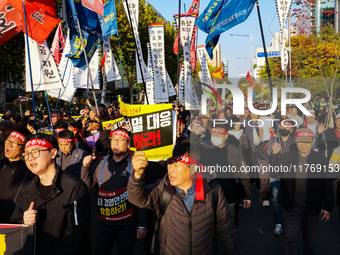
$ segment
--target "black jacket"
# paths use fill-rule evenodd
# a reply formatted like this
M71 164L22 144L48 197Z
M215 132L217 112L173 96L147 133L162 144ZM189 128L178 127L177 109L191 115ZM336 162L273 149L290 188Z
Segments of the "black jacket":
M84 157L85 157L90 154L89 153L81 149L75 148L73 150L71 154L72 154L71 164L65 169L63 169L64 171L75 175L80 178L81 170ZM58 153L59 157L56 158L56 164L60 166L61 168L62 164L62 153L60 149L59 148Z
M0 223L9 223L13 212L16 206L16 203L20 188L21 188L30 181L31 181L34 176L31 172L26 166L25 162L21 160L12 162L6 158L3 160L4 166L0 171Z
M328 129L321 134L316 134L316 140L319 147L321 151L325 151L326 149L326 143L327 145L327 159L329 160L332 155L334 149L340 146L340 139L338 139L335 132L335 128L330 128L332 129Z
M90 241L90 231L91 215L90 196L86 185L78 178L63 171L57 166L57 172L52 183L52 188L50 193L44 201L39 190L39 177L35 176L31 182L23 189L19 196L17 206L10 221L18 223L23 223L23 214L29 207L32 201L34 203L34 209L38 210L38 217L36 225L36 241L37 255L56 254L72 254L76 255L81 254L91 254Z
M307 163L309 165L308 169L307 194L307 200L306 202L308 215L314 215L320 213L322 208L330 213L334 206L334 198L333 183L334 179L328 178L321 178L326 176L324 173L311 173L312 166L320 165L328 168L328 160L321 154L312 150L308 156ZM271 176L276 177L277 175L281 175L281 185L278 198L278 204L288 211L292 210L294 206L294 199L296 186L296 182L294 170L294 166L296 166L296 171L299 171L298 162L299 161L298 154L298 150L293 150L283 154L279 159L277 154L273 154L270 156L269 165L276 166L285 166L292 171L286 172L279 171L276 173L271 173Z

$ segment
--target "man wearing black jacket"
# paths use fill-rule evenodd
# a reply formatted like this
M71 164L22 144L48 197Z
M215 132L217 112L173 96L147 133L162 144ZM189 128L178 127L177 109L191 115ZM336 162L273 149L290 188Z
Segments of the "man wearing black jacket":
M23 189L19 195L17 205L11 219L11 222L22 223L28 226L36 225L36 255L55 254L84 254L88 255L91 254L90 241L90 230L91 212L89 192L85 184L78 178L63 171L56 165L55 160L57 156L58 142L54 137L41 133L27 136L24 152L22 156L31 172L36 175Z
M303 235L303 254L315 254L315 244L318 218L321 212L321 220L326 221L330 220L330 213L334 205L333 179L329 178L325 178L328 170L328 161L322 154L312 150L314 139L314 134L311 129L301 128L295 134L295 138L297 149L284 153L280 158L278 155L281 149L281 144L275 143L272 147L272 154L270 157L270 165L275 166L281 166L286 168L286 170L291 169L291 171L278 171L270 173L274 177L282 175L278 200L278 204L282 206L284 211L286 232L285 243L285 255L297 254L297 242L299 238L299 232L301 227ZM316 168L321 165L322 172L317 173Z
M3 167L0 171L0 223L10 223L10 219L15 208L17 200L17 198L21 188L33 178L33 174L28 170L24 161L20 159L21 154L24 150L24 145L25 137L31 133L25 128L17 127L8 137L5 141L4 146L5 144L4 152L5 150L5 159L0 162Z

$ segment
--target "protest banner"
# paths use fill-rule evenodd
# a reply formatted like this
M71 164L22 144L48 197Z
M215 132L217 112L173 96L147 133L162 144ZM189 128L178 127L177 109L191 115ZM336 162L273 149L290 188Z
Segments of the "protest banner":
M102 122L103 129L106 128L107 123L108 124L112 124L112 126L111 131L115 130L119 128L125 124L126 122L124 117L122 117L120 118L108 121Z
M22 224L0 224L0 254L9 255L34 255L34 249L33 226L27 227Z
M123 103L119 96L119 101L123 116L126 116L127 120L127 127L132 133L132 138L130 145L130 149L136 151L143 151L149 160L157 160L166 159L172 157L173 147L173 143L172 104L148 105L130 105Z

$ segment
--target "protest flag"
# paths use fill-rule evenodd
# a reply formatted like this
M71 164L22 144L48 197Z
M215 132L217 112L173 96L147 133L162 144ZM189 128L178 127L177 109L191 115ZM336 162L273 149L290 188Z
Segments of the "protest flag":
M83 0L81 1L83 6L95 12L99 15L103 17L104 16L103 11L104 13L104 4L102 0Z
M55 12L56 2L53 0L27 0L23 3L25 3L25 8L24 10L26 15L27 31L28 36L40 44L42 44L47 38L58 23L57 13ZM25 18L24 17L23 6L21 1L12 0L8 0L22 15L22 21L24 22ZM23 25L23 32L26 33L26 29Z
M223 62L218 69L214 72L213 72L212 76L218 79L224 79L225 77L225 75L223 69Z
M241 23L245 21L249 16L252 11L255 4L255 0L211 0L209 4L202 14L199 17L196 22L197 27L204 32L208 34L205 42L206 44L206 49L211 59L213 58L213 51L217 44L220 36L220 34Z
M6 42L16 35L17 34L22 30L22 16L20 12L16 9L14 7L9 1L0 1L0 13L1 17L0 32L0 47Z
M118 31L115 2L114 0L109 0L105 3L104 8L104 17L101 17L102 35L102 37L103 39L111 36L116 34Z
M52 53L58 67L62 56L62 53L65 47L65 42L62 30L60 25L60 21L59 21L57 30L56 31L52 45L51 50Z
M253 91L256 85L255 81L253 80L249 72L248 71L246 78L246 79L252 86Z

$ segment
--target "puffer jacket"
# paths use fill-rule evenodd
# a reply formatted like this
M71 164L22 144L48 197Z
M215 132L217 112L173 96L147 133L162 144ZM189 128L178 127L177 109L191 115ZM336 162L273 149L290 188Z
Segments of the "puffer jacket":
M203 180L203 185L205 196L205 200L199 201L195 200L189 214L181 196L176 192L175 187L170 185L169 179L167 175L157 183L144 188L145 173L140 179L136 179L132 173L128 185L129 201L139 207L153 209L159 218L159 205L164 187L172 196L160 223L159 231L160 251L160 255L212 255L217 253L216 240L217 236L226 254L239 254L228 207L225 197L221 188L219 187L218 196L219 198L216 213L216 223L215 221L213 207L210 192L210 186L206 179Z

